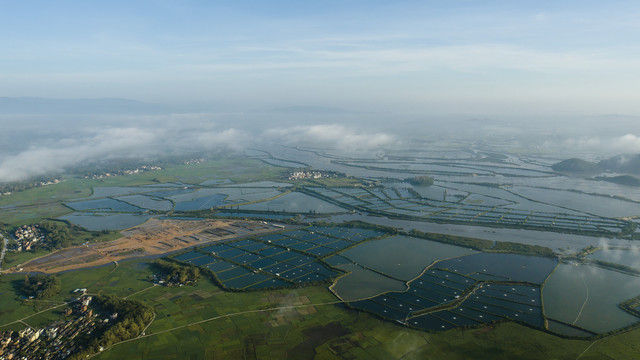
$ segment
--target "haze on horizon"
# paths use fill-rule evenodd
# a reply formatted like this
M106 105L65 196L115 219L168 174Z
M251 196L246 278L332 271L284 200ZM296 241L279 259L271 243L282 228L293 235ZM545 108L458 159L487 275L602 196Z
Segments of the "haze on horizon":
M538 143L543 148L588 153L603 157L625 152L640 152L640 42L640 3L629 1L462 1L339 1L305 2L283 1L143 1L127 2L118 0L107 3L72 1L40 1L4 2L0 16L0 31L6 35L0 41L0 125L0 181L17 181L50 171L57 171L92 159L126 156L152 157L166 154L240 149L262 143L312 144L344 151L371 151L405 144L410 139L424 137L505 138Z

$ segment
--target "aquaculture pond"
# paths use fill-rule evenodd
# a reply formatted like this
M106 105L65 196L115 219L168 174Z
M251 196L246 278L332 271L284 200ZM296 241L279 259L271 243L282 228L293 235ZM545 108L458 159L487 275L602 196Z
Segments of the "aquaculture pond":
M457 195L462 196L466 196L469 192L463 191L453 190L449 188L442 187L437 185L433 185L431 186L413 186L413 189L422 197L426 199L441 200L449 200L453 199ZM446 198L445 198L445 190L446 192Z
M483 195L475 194L471 194L464 199L464 203L481 205L488 206L504 206L508 205L513 204L513 202Z
M235 187L244 187L263 188L267 188L290 187L293 185L290 183L277 182L269 181L259 181L257 182L251 182L239 184L235 185Z
M478 253L475 254L439 262L434 266L458 273L467 275L476 279L483 280L500 280L517 281L542 284L557 264L556 258L550 258L520 255L514 254L492 253Z
M239 208L245 210L276 211L307 213L328 213L345 212L345 209L311 196L297 192L292 192L276 199L260 203L240 206Z
M353 264L338 265L337 268L349 273L336 281L332 288L338 295L338 296L344 300L352 301L374 296L387 291L401 291L406 289L406 285L404 282L392 279L375 272Z
M481 283L472 278L440 269L430 269L409 283L409 288L404 292L395 291L389 292L367 299L350 302L348 306L373 313L384 318L397 321L410 326L426 330L440 331L463 326L473 326L494 321L511 320L541 328L545 325L542 313L540 289L538 285L530 285L502 283Z
M419 309L407 313L406 324L410 326L433 331L441 331L456 327L467 326L475 326L490 322L508 320L516 321L540 328L544 326L540 301L540 293L538 288L533 286L484 284L479 286L475 293L465 300L461 301L458 305L445 310L434 311L424 315L411 316Z
M408 232L414 229L426 232L438 233L478 238L494 241L507 241L548 247L559 253L577 252L588 246L599 246L601 240L597 237L522 229L500 228L489 228L478 226L454 224L442 224L408 220L401 220L380 216L371 216L360 214L341 214L326 217L322 220L338 223L357 220L384 226L394 227ZM621 239L608 239L610 246L628 246L629 241Z
M364 300L360 300L349 303L351 307L371 312L387 319L399 321L409 326L430 330L445 330L456 327L477 325L493 321L506 320L516 321L540 328L544 326L541 292L540 286L557 264L555 259L499 253L474 253L436 262L417 277L408 282L408 289L404 291L392 291Z
M272 198L281 194L281 192L272 188L264 188L260 187L256 188L238 187L218 187L214 188L206 188L200 189L186 193L181 193L170 196L169 199L173 200L176 204L175 210L180 211L199 210L223 206L231 206L235 204L262 201Z
M65 205L75 210L80 211L90 210L97 211L129 212L142 212L143 209L125 202L113 199L107 198L105 199L100 199L65 203Z
M260 187L256 188L240 187L219 187L215 188L219 193L227 195L226 201L229 203L238 203L247 202L260 201L274 197L281 194L281 192L274 188L266 188Z
M256 290L271 287L286 287L301 283L327 282L343 273L324 262L323 258L333 255L339 251L373 237L381 236L383 233L372 230L357 228L336 228L310 227L305 229L291 230L254 237L247 239L226 241L196 248L184 253L172 256L174 259L206 268L212 272L224 287L231 289Z
M274 220L285 219L289 219L294 217L296 215L290 214L284 214L262 213L247 212L237 211L219 211L212 215L218 217L228 217L245 218L268 219Z
M640 201L640 191L634 191L634 188L625 185L617 184L601 180L557 176L543 179L517 179L514 184L536 187L542 187L559 190L564 190L579 191L591 194L598 194L610 196L618 196L636 201Z
M341 255L357 263L401 280L407 281L419 275L424 269L434 261L474 253L475 251L465 248L407 236L393 236L386 238L372 241L361 244L342 253Z
M120 230L129 228L143 223L151 217L150 215L130 214L89 213L73 213L60 217L60 218L91 231L110 230Z
M188 211L208 209L215 207L220 206L225 204L225 200L227 196L224 194L215 194L206 196L198 197L193 197L189 200L185 200L181 201L176 200L175 207L175 211ZM179 199L183 199L182 197Z
M571 191L544 189L519 186L521 187L513 187L512 191L529 198L553 205L560 206L601 216L614 217L636 216L640 215L640 203L621 200L609 197L584 194Z
M152 210L161 211L170 211L173 207L173 203L170 201L165 199L155 198L149 196L143 195L130 195L116 198L116 200L122 201L141 208Z
M195 189L191 187L182 187L184 188L171 189L167 189L160 191L155 191L149 194L155 197L162 198L170 198L176 196L183 195L191 193L195 191Z
M265 162L271 165L284 167L295 168L303 168L308 166L309 165L303 163L292 161L276 159L271 159L267 158L269 159L261 159Z
M453 188L458 190L481 195L490 196L496 198L502 199L505 201L518 202L522 200L522 198L516 195L510 193L501 188L497 187L484 186L465 183L451 183L449 182L445 184L449 188Z
M229 184L233 182L229 179L211 179L201 183L200 185L205 186L214 186L216 185Z
M92 198L105 197L127 195L132 194L147 193L154 192L162 190L168 190L163 188L151 187L146 186L144 187L97 187L93 188ZM160 185L165 185L163 184L157 184Z
M604 248L597 251L587 256L588 258L607 262L612 263L619 264L640 269L640 249L633 247L634 248L622 249L618 249Z
M589 265L567 264L561 263L546 282L543 291L545 313L549 318L580 327L592 332L601 333L618 329L640 321L640 319L620 309L617 305L627 300L640 295L640 277L625 274Z
M530 202L536 207L548 207L548 212L531 211L528 205L520 203L507 205L503 207L436 200L427 200L416 197L408 198L393 195L401 195L403 191L388 188L367 190L360 188L334 188L330 189L313 187L308 187L307 191L312 192L321 198L330 198L336 202L345 204L345 207L354 206L364 212L370 211L391 216L397 215L423 218L427 221L466 223L495 227L500 226L538 228L545 230L554 229L558 231L588 231L596 234L611 235L621 232L626 225L622 220L607 218L584 214L571 214L572 210L566 210L544 204ZM524 210L515 207L524 205ZM465 200L461 194L459 200Z

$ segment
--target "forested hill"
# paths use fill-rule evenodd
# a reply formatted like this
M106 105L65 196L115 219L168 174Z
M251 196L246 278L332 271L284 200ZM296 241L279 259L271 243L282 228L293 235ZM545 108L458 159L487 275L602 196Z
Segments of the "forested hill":
M552 165L552 170L562 172L583 173L594 173L602 171L602 169L599 164L590 162L577 158L573 158L571 159L565 160Z
M608 159L603 160L599 162L591 162L576 158L568 159L552 165L554 171L574 173L594 173L606 171L628 174L640 174L640 154L627 154L623 155L617 155Z

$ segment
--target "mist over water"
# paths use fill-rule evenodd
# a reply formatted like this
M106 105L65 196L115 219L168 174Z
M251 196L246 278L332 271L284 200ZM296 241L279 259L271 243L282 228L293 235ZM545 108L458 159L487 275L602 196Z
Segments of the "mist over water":
M0 109L0 121L6 129L0 136L0 182L22 181L34 176L59 173L73 167L92 162L123 158L153 160L166 156L207 152L220 153L240 153L249 148L263 148L273 144L312 147L337 151L347 156L379 153L391 150L403 150L434 141L460 141L464 143L486 143L526 151L541 152L559 157L582 156L588 159L601 158L622 153L640 153L640 120L632 117L545 118L515 117L474 118L462 115L444 115L440 116L385 112L361 112L319 107L294 107L285 109L198 113L150 111L133 113L129 110L78 114L66 109L67 113L34 114L20 108L23 114Z

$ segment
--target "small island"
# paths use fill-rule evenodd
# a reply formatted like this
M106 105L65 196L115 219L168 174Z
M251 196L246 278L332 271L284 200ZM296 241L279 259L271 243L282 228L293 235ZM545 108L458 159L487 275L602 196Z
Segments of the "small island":
M404 180L407 182L412 185L417 186L428 186L433 185L434 181L435 180L431 177L426 175L421 175L423 176L418 176L406 179Z
M594 173L601 172L603 169L596 163L594 163L577 158L573 158L571 159L565 160L552 165L551 168L555 171L561 172L576 173Z

